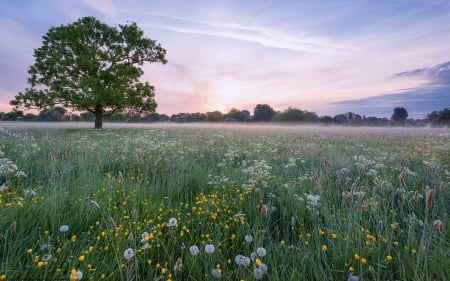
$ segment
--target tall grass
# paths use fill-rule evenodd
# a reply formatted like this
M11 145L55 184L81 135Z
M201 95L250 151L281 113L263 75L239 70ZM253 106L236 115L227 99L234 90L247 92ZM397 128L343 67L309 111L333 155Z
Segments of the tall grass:
M113 128L97 131L83 128L53 129L8 128L0 130L0 231L0 280L45 279L83 280L278 280L450 280L450 262L448 216L450 209L449 183L450 133L444 130L386 129L349 129L277 127L170 127L156 126L140 128ZM434 192L427 205L426 186Z

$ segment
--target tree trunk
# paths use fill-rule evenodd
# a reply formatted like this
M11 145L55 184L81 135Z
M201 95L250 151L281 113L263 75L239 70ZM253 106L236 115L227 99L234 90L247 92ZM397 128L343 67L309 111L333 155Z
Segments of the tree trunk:
M102 107L99 105L97 105L95 111L95 129L102 129L102 125L103 111Z

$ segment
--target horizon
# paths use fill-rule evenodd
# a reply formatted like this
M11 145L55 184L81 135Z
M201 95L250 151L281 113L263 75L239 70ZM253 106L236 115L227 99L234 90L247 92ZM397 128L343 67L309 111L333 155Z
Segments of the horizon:
M200 1L176 1L164 2L152 1L76 0L66 1L46 0L37 2L32 0L17 1L7 0L0 3L0 21L2 25L0 51L0 111L8 112L13 108L8 102L27 87L27 70L34 63L33 52L42 45L42 38L50 27L70 24L83 16L93 16L111 26L134 21L144 32L144 36L157 41L167 52L168 64L144 64L142 80L155 86L156 113L170 115L174 114L218 111L225 113L234 108L251 112L257 104L267 104L277 111L283 111L290 107L314 112L320 116L352 112L369 117L390 118L395 107L405 107L412 119L423 119L427 114L450 106L450 24L450 0L373 1L363 0L305 2L301 1L217 1L204 3Z

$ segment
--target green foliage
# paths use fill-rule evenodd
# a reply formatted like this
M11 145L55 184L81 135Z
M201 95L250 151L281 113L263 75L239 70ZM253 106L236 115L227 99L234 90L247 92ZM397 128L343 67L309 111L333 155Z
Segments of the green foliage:
M272 120L276 113L272 107L271 107L267 104L257 104L254 109L254 121L263 121L267 122Z
M391 119L393 121L398 122L402 122L406 120L408 116L408 114L407 110L403 107L396 107L395 109L394 107L393 113Z
M320 119L319 118L316 113L294 108L289 107L288 109L281 113L278 113L273 119L273 121L280 122L316 122Z
M141 111L153 112L157 106L154 97L154 88L147 82L143 83L138 80L144 72L140 67L146 62L157 62L166 63L165 55L166 51L155 41L144 37L143 31L134 23L112 27L105 24L92 17L84 17L71 24L50 28L43 38L43 45L34 51L35 63L29 69L28 83L32 86L26 89L24 93L20 93L11 101L11 105L42 109L47 107L56 105L94 113L96 117L96 128L101 128L103 116L130 107L134 107Z
M193 127L179 126L146 126L141 128L90 130L83 128L59 129L51 128L0 130L0 213L0 279L68 279L72 272L81 271L85 280L215 280L218 273L222 280L253 280L262 263L268 267L261 280L347 280L351 274L363 280L449 280L450 274L448 251L450 240L447 215L450 211L448 151L450 143L449 135L437 129L428 129L424 139L423 130L405 129L362 129L338 130L319 128L264 128L260 126L234 129L230 126ZM249 258L248 266L238 265L235 260L238 255ZM198 246L199 254L191 255L190 246ZM434 195L429 199L424 186L433 189ZM183 264L179 271L174 270L179 257ZM205 247L211 243L215 252L207 253ZM27 176L16 176L22 170Z

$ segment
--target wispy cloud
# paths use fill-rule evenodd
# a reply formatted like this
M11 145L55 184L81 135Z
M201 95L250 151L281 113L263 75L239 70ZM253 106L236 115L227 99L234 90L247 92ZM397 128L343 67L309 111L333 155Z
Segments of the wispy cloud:
M83 0L83 3L93 8L99 12L111 18L115 18L118 14L116 7L113 2L112 0Z

